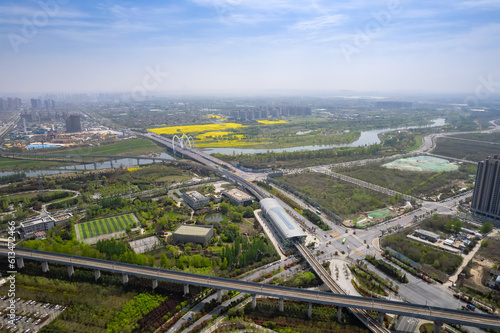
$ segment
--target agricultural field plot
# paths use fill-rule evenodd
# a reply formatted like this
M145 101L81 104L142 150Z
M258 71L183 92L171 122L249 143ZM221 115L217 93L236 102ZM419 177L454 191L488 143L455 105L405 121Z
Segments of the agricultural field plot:
M78 231L81 239L84 239L98 236L112 233L126 230L127 227L133 225L136 221L135 216L131 214L124 215L107 218L92 221L78 224Z
M467 141L450 138L438 138L436 142L436 147L431 152L435 154L474 161L480 161L491 155L499 154L498 153L500 149L500 145L487 142Z

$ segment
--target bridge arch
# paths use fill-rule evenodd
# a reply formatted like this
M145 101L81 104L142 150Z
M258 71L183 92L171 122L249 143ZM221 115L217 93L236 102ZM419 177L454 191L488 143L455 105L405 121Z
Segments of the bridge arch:
M186 134L182 134L182 136L174 135L172 139L172 143L174 155L176 151L176 141L178 141L178 143L182 149L187 148L187 147L194 148L194 138L191 136L187 136Z

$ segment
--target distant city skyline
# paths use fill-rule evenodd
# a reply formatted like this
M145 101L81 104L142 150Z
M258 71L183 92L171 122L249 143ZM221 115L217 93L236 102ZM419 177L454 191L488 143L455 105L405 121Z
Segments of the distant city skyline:
M298 92L311 91L365 91L376 92L463 93L480 99L500 92L500 0L457 1L350 1L334 3L320 0L202 0L180 1L71 1L67 0L15 1L6 0L0 6L0 59L3 65L0 80L0 94L17 93L125 92L136 98L173 92L185 94L213 93L255 94L278 91Z

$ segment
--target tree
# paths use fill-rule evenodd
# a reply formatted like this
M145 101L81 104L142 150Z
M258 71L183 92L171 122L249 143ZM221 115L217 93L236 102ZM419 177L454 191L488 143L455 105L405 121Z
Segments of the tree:
M461 225L461 221L456 221L454 224L453 228L456 233L457 231L457 233L461 231L462 227Z
M481 233L486 234L490 233L493 229L493 226L491 222L486 222L484 223L483 223L479 230Z
M247 206L244 210L243 215L243 217L248 218L254 217L253 216L254 209L250 206Z
M227 202L222 202L219 206L221 213L225 215L226 214L230 211L230 204L226 203Z
M243 216L242 214L237 212L233 212L231 215L231 220L234 222L242 222Z

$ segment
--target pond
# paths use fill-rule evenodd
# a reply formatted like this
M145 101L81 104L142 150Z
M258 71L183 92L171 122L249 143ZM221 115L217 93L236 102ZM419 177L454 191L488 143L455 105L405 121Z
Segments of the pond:
M221 213L211 213L213 214L209 214L205 217L205 221L208 222L212 223L217 222L221 222L223 219L223 214Z

